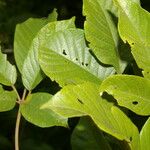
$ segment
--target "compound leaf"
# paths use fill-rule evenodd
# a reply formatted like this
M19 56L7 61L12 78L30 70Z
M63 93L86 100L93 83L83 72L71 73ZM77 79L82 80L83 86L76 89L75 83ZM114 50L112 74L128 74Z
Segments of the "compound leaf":
M46 93L36 93L29 95L24 103L22 104L21 105L20 109L22 114L26 120L40 127L60 126L67 126L67 119L61 116L60 116L53 111L49 109L41 109L41 106L46 103L46 102L52 98L52 96L50 94Z
M150 108L149 110L150 104L150 80L140 77L136 76L126 75L116 75L108 78L101 84L100 89L101 95L104 91L107 92L109 94L113 95L114 97L117 101L120 106L124 106L138 114L143 115L150 115Z

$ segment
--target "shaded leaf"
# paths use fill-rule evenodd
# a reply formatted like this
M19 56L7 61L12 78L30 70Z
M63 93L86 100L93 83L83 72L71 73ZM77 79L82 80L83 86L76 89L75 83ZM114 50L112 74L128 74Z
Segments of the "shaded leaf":
M0 86L0 112L8 111L14 108L14 105L15 107L17 97L15 92L13 91L7 91L3 89L1 85Z
M67 126L67 119L63 117L60 116L51 110L49 109L41 109L41 106L47 102L47 101L51 99L52 96L50 94L44 93L34 93L36 94L32 94L27 97L26 101L22 104L20 108L21 108L21 112L25 119L34 124L40 127L44 127L59 126Z
M104 99L101 98L99 94L99 86L96 84L87 82L87 83L75 85L70 85L66 86L52 98L52 100L43 105L42 108L52 109L61 115L65 117L69 117L82 116L89 115L93 120L98 127L102 130L121 140L126 140L131 148L131 149L136 150L134 149L139 150L139 135L138 131L136 127L125 114L111 103L110 103Z
M6 54L2 54L1 49L0 50L0 83L4 84L5 85L10 86L14 84L15 84L17 76L16 70L15 66L11 65L7 60L7 56Z
M107 92L109 94L113 95L114 97L117 101L120 106L124 106L138 114L143 115L150 115L150 108L149 110L150 104L150 81L144 78L136 76L124 75L116 75L108 78L101 84L100 89L101 95L103 91Z
M150 118L149 118L144 125L140 133L140 138L141 150L149 150L150 146Z
M78 124L75 128L72 134L71 142L72 144L72 150L103 150L111 150L111 149L105 138L103 134L94 124L91 120L91 119L83 117L84 118L81 118Z
M112 74L116 71L111 67L104 67L100 65L90 53L88 48L86 46L84 36L84 31L80 29L70 28L65 30L61 31L54 32L52 35L48 36L46 42L40 47L39 52L39 60L41 67L45 74L53 80L55 80L62 86L63 86L70 83L79 83L83 81L84 80L92 81L93 82L100 83L103 79ZM52 28L53 27L53 23L51 23Z
M42 140L40 141L35 138L36 139L29 138L25 139L22 143L21 148L23 150L31 150L32 147L32 150L54 150L51 146L44 141Z
M115 0L117 7L118 5L119 13L119 24L118 26L120 35L124 42L126 42L126 41L130 44L132 51L132 53L139 67L143 69L144 71L149 72L150 70L150 37L150 32L149 28L150 24L150 13L145 10L136 2L132 0L126 0L123 2L120 0Z

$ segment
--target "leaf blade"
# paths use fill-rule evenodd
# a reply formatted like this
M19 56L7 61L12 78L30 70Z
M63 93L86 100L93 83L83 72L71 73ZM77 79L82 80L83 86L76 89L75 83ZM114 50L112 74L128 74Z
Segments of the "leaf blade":
M16 62L17 65L20 72L22 73L22 69L24 62L25 58L26 58L31 44L33 39L36 35L39 30L47 23L47 20L45 19L39 19L33 18L29 18L28 20L23 23L17 25L16 27L14 43L14 54Z
M141 133L140 131L140 136L141 150L148 150L150 146L150 137L149 139L150 131L150 118L148 118L148 119L142 128Z
M50 94L46 93L34 93L36 94L32 94L26 99L25 103L22 104L20 108L22 114L26 120L40 127L45 127L58 126L62 126L66 127L67 125L67 119L63 117L60 116L51 110L43 109L41 109L41 106L49 100L50 100L52 96Z
M66 86L59 92L53 97L51 103L50 101L41 107L52 109L58 113L59 114L66 117L82 116L89 115L100 129L112 135L121 140L126 140L131 148L132 149L139 149L139 135L138 131L136 127L125 114L111 103L107 102L106 100L101 98L98 91L99 86L97 84L86 82L86 83L75 85L70 85ZM67 108L68 110L72 110L71 114L70 112L66 113ZM123 123L126 122L126 124Z
M101 95L104 91L107 92L109 94L113 95L114 97L117 101L120 106L123 106L129 109L138 114L143 115L149 115L150 113L149 109L150 101L150 81L141 77L128 75L116 75L108 78L101 84L100 89Z
M0 84L0 112L8 111L14 108L15 106L17 97L15 92L13 91L5 91Z
M88 0L84 0L83 3L83 13L86 17L86 20L84 26L86 39L90 42L90 46L97 57L102 63L107 64L113 65L117 71L117 72L121 72L121 63L119 59L119 55L117 51L118 43L118 34L114 24L111 17L106 8L109 8L108 3L111 3L113 6L112 1L110 1L106 4L105 1L100 1L96 0L94 1ZM109 52L109 56L108 54Z
M46 25L40 30L37 35L33 40L29 51L27 56L24 62L22 73L23 74L22 77L23 83L28 90L30 90L34 89L39 82L43 79L44 75L41 70L39 65L38 56L38 50L40 46L46 40L46 36L47 32L49 33L49 35L53 33L54 32L53 29L48 30L49 28L49 24ZM59 28L57 29L62 30L68 28L74 27L74 18L72 18L72 19L64 21L60 21L65 25L62 25L60 29L59 26L60 28L59 24L53 27L55 28ZM57 19L56 11L55 9L51 15L50 13L48 20L51 21L55 21L54 23L54 25ZM46 31L47 29L48 31Z
M6 54L2 54L1 49L0 50L0 83L4 84L5 85L10 86L14 84L15 84L17 76L16 70L15 66L11 65L7 60L7 58Z
M71 140L72 146L72 150L84 150L82 149L91 150L111 150L110 146L109 146L108 142L105 138L102 132L95 126L90 118L86 117L82 117L77 125L74 130L72 134Z
M92 81L93 82L100 82L106 77L115 72L113 68L111 67L104 67L98 64L94 57L90 54L89 50L86 46L84 38L84 34L82 30L81 29L69 28L69 29L61 31L56 32L48 38L46 44L45 42L43 47L42 45L39 50L39 59L40 65L45 74L50 77L53 80L55 80L60 83L61 86L64 86L65 84L74 83L80 83L83 79Z
M133 55L139 67L145 71L145 72L149 72L150 70L150 50L149 52L150 46L150 42L149 38L150 32L149 28L150 22L150 13L145 10L135 1L133 1L127 0L122 3L120 0L115 0L117 7L118 5L119 13L119 22L118 27L119 33L124 42L126 42L126 41L130 44L132 52Z

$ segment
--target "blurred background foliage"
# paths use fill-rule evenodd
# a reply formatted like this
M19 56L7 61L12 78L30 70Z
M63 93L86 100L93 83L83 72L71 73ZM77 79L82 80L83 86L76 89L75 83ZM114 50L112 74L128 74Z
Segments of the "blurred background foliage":
M69 18L76 15L76 25L81 28L83 28L84 17L82 15L82 0L0 0L0 40L2 48L4 52L9 54L10 59L14 58L13 57L13 41L15 28L16 24L24 21L30 17L47 17L50 12L55 8L57 8L59 14L58 19L60 20ZM70 128L56 127L42 129L35 126L22 119L20 131L20 136L21 150L71 150L70 140L70 136L72 132L74 127L78 121L78 118L69 120ZM10 150L14 149L14 133L16 117L17 105L16 108L9 112L0 113L0 150ZM48 84L52 82L48 79L45 79L35 90L34 92L39 91L44 91L49 92L52 94L56 93L59 89L59 87L56 83ZM146 10L150 11L150 0L141 0L141 4ZM17 84L18 88L21 89L23 85ZM140 117L137 118L140 119Z

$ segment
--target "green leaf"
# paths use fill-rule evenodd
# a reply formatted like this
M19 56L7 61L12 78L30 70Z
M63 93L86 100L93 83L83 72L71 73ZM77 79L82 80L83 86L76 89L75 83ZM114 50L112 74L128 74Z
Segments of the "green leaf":
M22 23L17 25L16 27L14 43L14 51L15 59L19 70L22 74L22 70L24 62L27 56L31 45L34 38L37 34L40 29L45 25L47 24L49 20L45 19L29 18L28 20Z
M83 117L84 118L81 118L78 124L75 128L72 134L71 142L72 148L72 150L111 150L111 149L105 138L103 134L94 124L91 120L91 119Z
M57 20L58 16L57 9L54 9L52 13L48 15L48 19L47 17L48 22L58 21Z
M146 72L150 72L150 37L149 39L150 32L149 28L150 24L150 14L140 6L137 2L129 0L124 0L124 2L121 1L123 0L115 0L119 10L119 24L118 26L120 35L124 42L128 42L130 44L132 51L132 53L139 67L143 69Z
M140 133L140 138L141 150L149 150L150 146L150 118L149 118L144 125Z
M114 97L117 101L120 106L124 106L138 114L143 115L150 115L150 108L149 110L150 104L150 80L148 80L144 78L136 76L124 75L116 75L108 78L101 84L100 89L101 95L104 91L107 92L109 94L113 95Z
M66 127L67 125L67 119L63 117L60 116L53 111L49 109L41 109L41 106L45 104L46 102L50 100L52 96L50 94L46 93L36 93L28 96L26 100L22 105L21 103L21 112L25 119L33 124L34 124L40 127L45 127L58 126L62 126Z
M115 72L113 68L111 67L104 67L100 65L90 53L88 48L86 46L84 36L84 31L80 29L70 28L62 31L57 31L52 34L53 35L48 35L46 42L40 47L39 52L39 60L41 67L45 74L53 80L55 80L62 86L63 86L70 83L79 83L83 81L84 80L86 80L94 82L99 83L106 77L114 73ZM53 23L51 23L52 28L53 27Z
M40 68L38 60L38 50L39 42L40 42L37 37L33 40L33 44L32 44L30 49L28 55L25 60L24 63L22 71L22 78L23 84L29 91L35 88L40 82L44 77L44 76Z
M87 82L87 83L80 84L76 85L70 85L66 86L52 98L52 100L43 105L42 108L52 109L62 116L67 117L83 116L88 115L92 118L96 125L102 130L108 133L121 140L123 140L127 141L132 150L139 150L139 135L138 131L136 127L124 113L118 108L114 106L106 100L101 98L99 94L99 86L96 84Z
M0 112L8 111L14 108L14 105L15 107L17 97L15 92L13 91L7 91L3 89L1 85L0 86Z
M86 17L86 20L84 26L86 39L90 42L90 46L97 57L102 63L113 65L117 71L118 73L122 72L121 67L121 62L119 58L118 49L117 51L118 43L118 35L117 30L110 15L110 12L106 9L110 7L107 5L106 6L106 1L102 0L84 0L83 3L83 13ZM113 2L109 0L107 4L108 4L112 3Z
M11 65L7 60L7 56L6 54L2 54L1 49L0 50L0 83L4 84L5 85L10 86L14 84L15 84L17 76L16 70L15 66Z
M76 27L74 25L74 18L72 18L72 19L64 21L62 21L60 22L64 25L60 26L58 23L57 25L54 21L55 26L52 27L55 29L49 29L49 24L45 25L39 32L35 38L34 38L29 51L27 58L25 60L23 67L23 74L22 79L23 77L23 83L28 90L32 90L42 79L43 77L43 73L41 71L38 60L38 49L41 44L45 41L47 36L46 37L47 31L50 35L51 34L58 28L58 30L64 29L72 27ZM55 9L54 11L49 17L55 16Z

